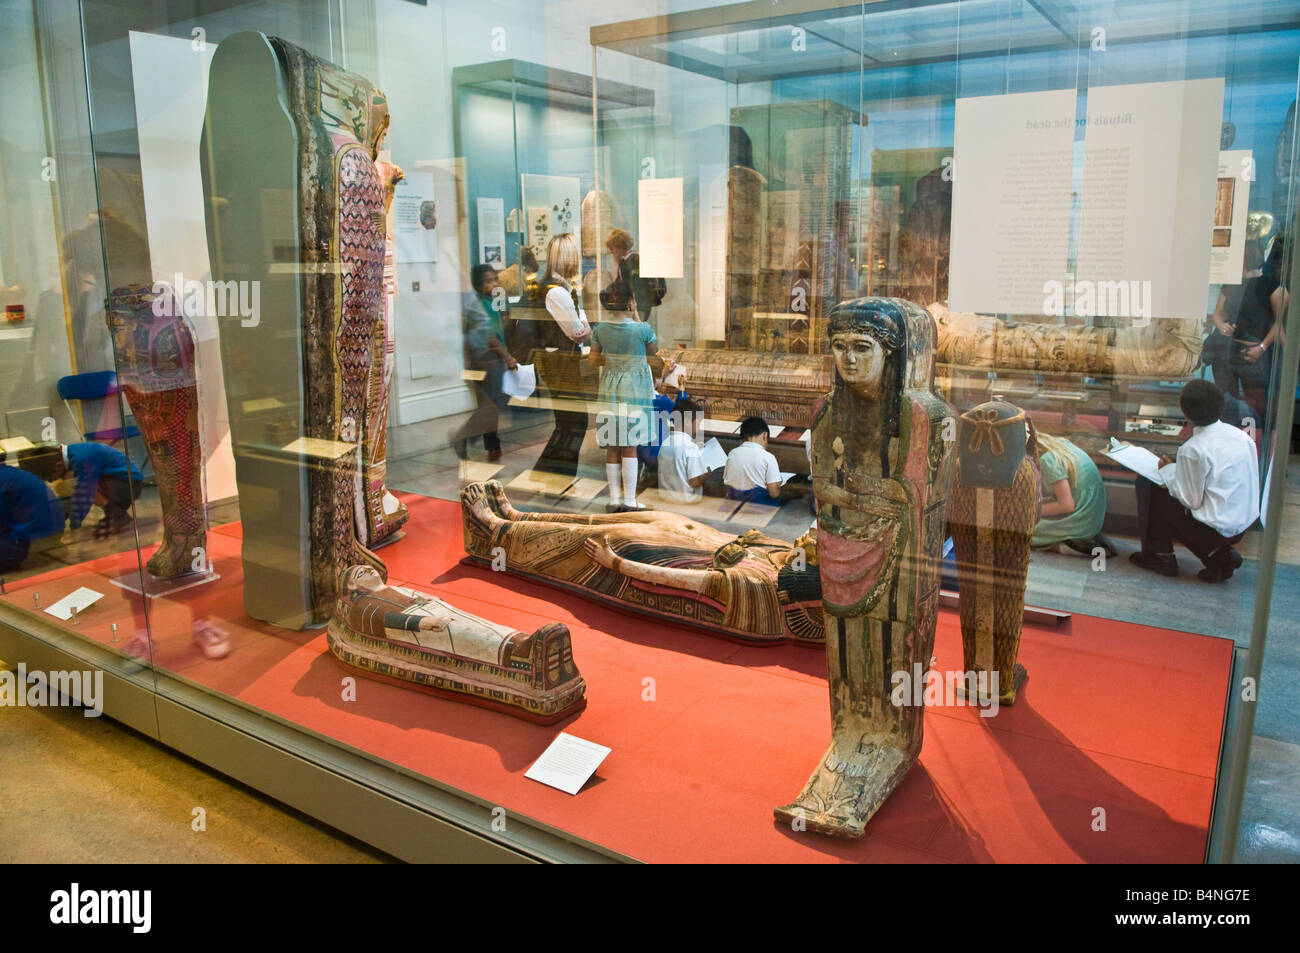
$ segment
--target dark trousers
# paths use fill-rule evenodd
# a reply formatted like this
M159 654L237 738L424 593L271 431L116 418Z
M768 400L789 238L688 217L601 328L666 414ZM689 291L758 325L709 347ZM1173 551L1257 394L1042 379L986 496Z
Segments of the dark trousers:
M744 491L728 486L727 491L727 499L776 506L780 506L783 500L779 497L775 499L770 496L766 487L757 487Z
M117 512L123 515L128 515L133 501L139 497L142 491L142 484L125 474L120 475L102 476L98 484L98 490L107 500L105 512Z
M501 447L498 431L499 423L499 409L504 409L509 403L502 386L505 369L503 363L484 367L485 379L475 382L476 409L459 430L458 437L466 440L482 436L485 450L489 452L499 451Z
M1246 402L1258 417L1260 425L1267 419L1268 403L1268 390L1271 377L1272 347L1256 361L1248 362L1232 353L1225 353L1214 362L1211 367L1215 383L1224 393L1239 397ZM1236 342L1227 342L1232 347L1236 348ZM1239 421L1233 421L1233 425L1239 425Z
M1231 537L1225 537L1214 529L1196 520L1184 506L1163 487L1139 475L1136 481L1139 527L1143 551L1152 554L1172 554L1174 540L1181 542L1208 566L1242 538L1244 533Z
M556 409L554 413L555 428L533 469L569 476L576 476L582 445L589 427L589 417L588 413Z
M26 558L30 548L30 540L14 535L9 528L0 523L0 572L5 572L18 570Z

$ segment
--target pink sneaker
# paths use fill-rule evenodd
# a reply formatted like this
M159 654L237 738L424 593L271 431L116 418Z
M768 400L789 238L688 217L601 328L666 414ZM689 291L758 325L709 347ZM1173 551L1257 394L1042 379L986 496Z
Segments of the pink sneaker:
M151 643L149 637L143 633L136 633L127 639L123 646L123 651L128 655L133 657L142 662L149 662L151 654Z
M194 632L193 638L194 642L208 659L220 659L226 657L231 649L230 642L228 634L216 626L209 624L201 624Z

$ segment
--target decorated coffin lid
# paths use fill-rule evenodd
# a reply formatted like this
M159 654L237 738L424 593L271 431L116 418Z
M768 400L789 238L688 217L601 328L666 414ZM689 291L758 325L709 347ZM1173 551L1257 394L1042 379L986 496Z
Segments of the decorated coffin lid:
M1027 431L1025 414L1021 409L1005 401L991 401L979 405L960 415L958 422L958 448L960 480L971 487L1000 488L1010 486L1025 455Z
M749 416L761 416L771 425L806 428L811 426L818 402L830 391L833 380L833 365L829 355L763 354L745 350L677 349L660 352L685 368L686 388L693 398L707 400L709 417L739 419Z

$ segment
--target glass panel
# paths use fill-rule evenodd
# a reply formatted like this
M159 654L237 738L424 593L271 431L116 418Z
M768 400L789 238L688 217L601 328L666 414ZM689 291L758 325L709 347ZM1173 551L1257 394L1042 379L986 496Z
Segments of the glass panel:
M1274 620L1288 616L1290 552L1254 520L1264 477L1280 480L1291 387L1280 355L1289 271L1300 2L981 0L934 3L613 1L603 4L305 0L191 5L3 1L6 88L22 93L0 120L0 285L12 317L0 332L0 409L9 462L40 470L41 449L86 442L140 479L103 486L108 538L60 529L5 578L5 609L25 613L81 584L104 594L66 633L153 660L160 692L197 708L215 694L240 705L249 731L305 728L292 744L350 751L634 855L663 849L541 802L516 778L541 748L510 715L572 726L625 750L752 734L748 749L793 796L824 737L768 752L782 706L713 709L716 698L768 697L822 717L828 673L837 726L898 714L884 689L895 675L998 676L978 702L1018 705L997 723L935 713L921 783L975 789L951 750L984 750L983 766L1038 798L1034 844L1060 847L1051 859L1199 859L1206 847L1230 665L1245 658L1275 575ZM1143 836L1110 855L1062 824L1051 784L1132 818ZM680 669L707 686L686 708L619 709L619 688ZM945 816L948 858L1015 860L963 818ZM919 718L894 725L894 747L856 741L830 763L919 755ZM793 860L835 853L765 832L745 847ZM1262 706L1253 728L1269 743L1293 745L1281 707ZM1285 629L1270 644L1270 680L1289 682ZM690 774L667 748L625 764ZM1196 790L1185 811L1166 796L1179 778ZM457 820L497 837L485 808ZM1137 477L1160 454L1178 461L1150 481ZM788 643L760 663L747 653L765 643ZM57 391L66 377L86 385L66 402ZM1018 658L1035 681L1019 696Z
M142 238L125 220L98 207L79 47L70 47L64 39L81 35L75 5L54 5L38 20L29 4L6 2L2 7L5 88L15 98L0 120L0 197L5 225L0 241L0 289L7 314L0 335L0 447L3 451L3 510L0 514L0 590L7 622L26 628L75 657L152 688L146 612L136 596L142 584L137 538L157 523L157 504L135 414L124 403L110 343L103 247L110 244L123 262L141 253ZM50 79L57 73L68 80L55 88Z

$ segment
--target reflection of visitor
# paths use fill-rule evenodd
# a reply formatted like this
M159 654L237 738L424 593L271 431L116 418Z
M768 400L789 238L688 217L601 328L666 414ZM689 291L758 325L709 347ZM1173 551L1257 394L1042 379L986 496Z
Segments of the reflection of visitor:
M1224 394L1242 397L1262 424L1267 412L1267 395L1272 365L1272 345L1278 340L1287 303L1287 293L1280 281L1280 242L1275 244L1266 267L1260 270L1261 254L1257 242L1247 242L1245 249L1242 284L1222 287L1212 318L1214 327L1206 341L1203 357L1211 366L1216 384Z
M778 463L774 455L767 449L769 429L762 417L747 417L742 423L739 432L742 442L728 455L723 481L727 488L727 498L779 506L782 481Z
M661 496L670 501L687 504L699 503L704 494L703 488L713 474L705 464L697 438L702 412L701 405L688 398L679 398L673 406L672 422L681 429L673 429L662 443L658 459L658 485Z
M1212 382L1196 379L1184 386L1180 398L1181 410L1194 426L1192 437L1178 449L1175 463L1161 457L1160 485L1138 475L1136 483L1142 549L1129 556L1134 564L1172 578L1179 573L1172 541L1179 540L1205 564L1197 576L1204 582L1221 582L1231 577L1243 560L1233 547L1259 516L1259 478L1255 444L1242 430L1220 421L1224 396Z
M1034 547L1053 547L1061 542L1078 552L1091 556L1095 547L1099 547L1113 557L1118 551L1101 534L1107 503L1105 487L1100 473L1088 454L1069 440L1038 432L1036 436L1036 455L1045 493L1039 517L1031 542Z
M506 349L501 317L497 309L497 274L490 264L479 264L471 270L472 293L467 299L463 313L465 365L468 370L481 372L484 378L475 381L476 410L454 434L452 446L459 458L466 459L468 439L481 436L490 461L495 462L501 458L501 447L498 432L499 410L507 407L508 399L502 390L505 371L517 369L518 363Z
M558 328L569 341L575 344L584 343L590 339L592 332L584 311L580 307L574 283L580 272L580 256L577 240L571 232L553 236L548 244L545 269L538 277L539 288L544 296L546 308ZM552 333L549 340L555 340Z
M601 292L601 303L607 311L625 311L635 309L642 321L648 321L651 310L656 304L652 282L640 276L640 257L632 251L634 240L626 230L616 228L611 231L606 240L606 247L612 256L614 271L613 281Z
M669 381L657 380L652 402L653 429L649 442L636 450L638 458L648 471L653 471L657 466L657 460L662 446L668 437L670 417L677 397L686 395ZM665 360L665 367L672 362Z
M4 452L0 450L0 573L19 569L26 558L32 541L60 533L64 525L62 504L41 478L15 466L4 465Z
M546 265L538 276L538 295L544 303L546 313L537 319L522 321L516 330L518 342L526 342L538 371L538 396L551 404L556 427L535 465L535 469L570 477L576 476L580 452L589 423L585 402L587 394L586 383L583 379L580 345L591 339L591 328L580 306L575 282L579 275L580 257L577 239L570 232L554 236L548 244ZM554 352L544 356L536 354L539 348Z
M648 444L658 436L653 414L654 381L648 359L656 353L654 332L649 324L636 321L629 312L613 311L593 329L590 362L600 368L599 411L597 419L597 440L605 450L607 479L610 501L606 508L608 512L627 512L646 508L636 502L638 465L637 448Z
M130 509L134 500L140 496L144 476L121 450L99 443L78 443L63 446L61 459L55 463L55 475L58 480L70 471L75 478L70 526L75 530L81 526L93 503L101 507L105 515L95 529L95 537L102 537L126 528L131 522Z

